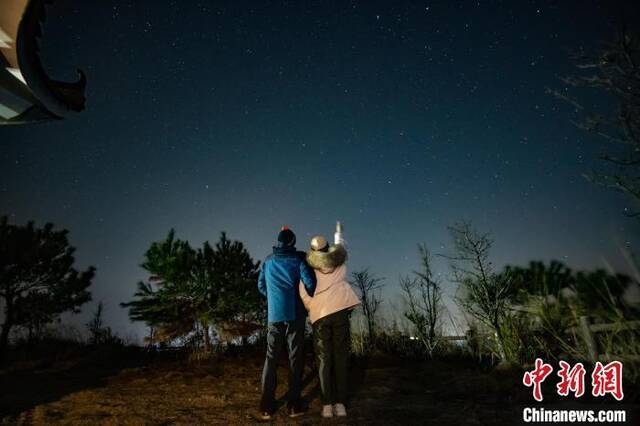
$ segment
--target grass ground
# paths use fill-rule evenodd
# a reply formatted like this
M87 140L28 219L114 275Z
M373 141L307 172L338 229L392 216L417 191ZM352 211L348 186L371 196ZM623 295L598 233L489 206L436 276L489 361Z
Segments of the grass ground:
M36 365L0 373L0 416L3 424L125 424L140 425L254 424L259 394L259 383L263 355L259 350L247 353L188 363L183 360L128 358L123 360L89 357L46 365ZM530 391L521 384L522 372L518 370L482 370L469 361L452 359L423 362L402 361L377 352L369 357L355 360L351 370L352 396L348 418L323 421L320 417L319 385L310 354L305 371L304 397L310 402L307 415L293 421L286 417L284 408L279 410L273 424L423 424L446 425L519 424L524 406L541 406L545 408L627 409L627 424L640 424L638 391L634 388L626 388L624 403L613 402L609 399L585 400L578 404L571 399L546 401L543 405L533 403ZM285 394L287 373L284 362L279 372L278 396ZM553 393L553 384L545 384L546 396Z

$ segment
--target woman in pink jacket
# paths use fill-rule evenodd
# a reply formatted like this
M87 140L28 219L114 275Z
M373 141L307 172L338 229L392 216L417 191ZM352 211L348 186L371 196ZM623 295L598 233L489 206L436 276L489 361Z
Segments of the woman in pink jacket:
M324 237L316 236L311 241L311 248L307 255L307 262L315 270L317 284L314 296L310 297L300 285L300 295L309 313L309 317L313 327L315 350L317 354L323 406L322 417L332 417L334 413L338 416L346 416L345 402L347 397L348 365L350 346L350 311L361 303L347 280L347 253L342 235L341 225L338 221L333 246L330 246Z

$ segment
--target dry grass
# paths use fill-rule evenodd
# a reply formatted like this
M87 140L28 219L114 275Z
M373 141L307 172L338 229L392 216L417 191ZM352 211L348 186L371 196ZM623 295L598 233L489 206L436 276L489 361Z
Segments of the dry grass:
M78 366L69 370L49 369L0 374L0 385L5 392L0 397L0 408L9 411L1 421L6 424L54 425L59 424L146 425L255 424L256 407L258 403L262 354L258 352L192 363L182 361L156 361L114 371L102 371L96 367ZM440 360L425 362L409 362L378 352L374 352L367 357L354 361L350 380L353 396L347 420L334 419L323 422L319 415L321 404L318 397L318 384L310 354L306 369L304 395L310 402L310 411L295 422L286 417L284 408L279 410L273 423L278 424L490 424L514 424L519 422L522 406L533 405L529 390L521 385L522 370L483 371L467 360ZM284 362L279 372L278 397L285 394L287 373ZM625 401L628 407L637 409L638 398L633 389L627 389ZM601 401L586 401L588 408L604 408ZM568 404L558 400L545 404L545 408ZM547 393L552 393L552 384L546 387ZM621 409L621 404L615 403L612 408Z

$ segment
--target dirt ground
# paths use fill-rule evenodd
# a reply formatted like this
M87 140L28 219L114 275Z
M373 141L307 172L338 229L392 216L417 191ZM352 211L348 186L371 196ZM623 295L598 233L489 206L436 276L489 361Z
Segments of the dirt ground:
M15 370L0 373L0 416L2 424L32 424L36 425L67 424L197 425L202 424L260 424L256 417L263 354L258 351L248 354L229 356L197 362L162 360L127 361L122 363L84 362ZM599 400L584 400L578 405L571 399L546 401L542 404L535 404L528 389L521 384L522 372L517 370L483 370L466 360L437 360L425 362L402 361L383 354L374 354L370 357L354 360L351 372L352 395L347 419L320 419L319 386L311 354L305 370L305 386L303 395L309 404L309 411L301 418L290 420L282 407L277 414L273 424L373 424L396 425L419 424L447 425L520 424L523 406L540 406L546 408L627 409L627 424L640 424L639 401L636 389L626 389L624 403ZM278 396L285 395L287 371L284 362L278 375L279 381ZM545 396L553 392L553 384L548 384ZM117 364L109 368L103 366Z

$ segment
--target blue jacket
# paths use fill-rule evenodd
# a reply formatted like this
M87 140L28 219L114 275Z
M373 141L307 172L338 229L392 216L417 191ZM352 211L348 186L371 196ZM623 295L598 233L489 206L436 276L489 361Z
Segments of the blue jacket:
M292 321L306 316L306 311L299 295L299 283L302 281L309 296L313 296L316 284L315 273L306 262L304 252L296 251L295 247L273 247L273 254L268 256L263 263L258 280L258 288L261 294L267 298L268 322Z

